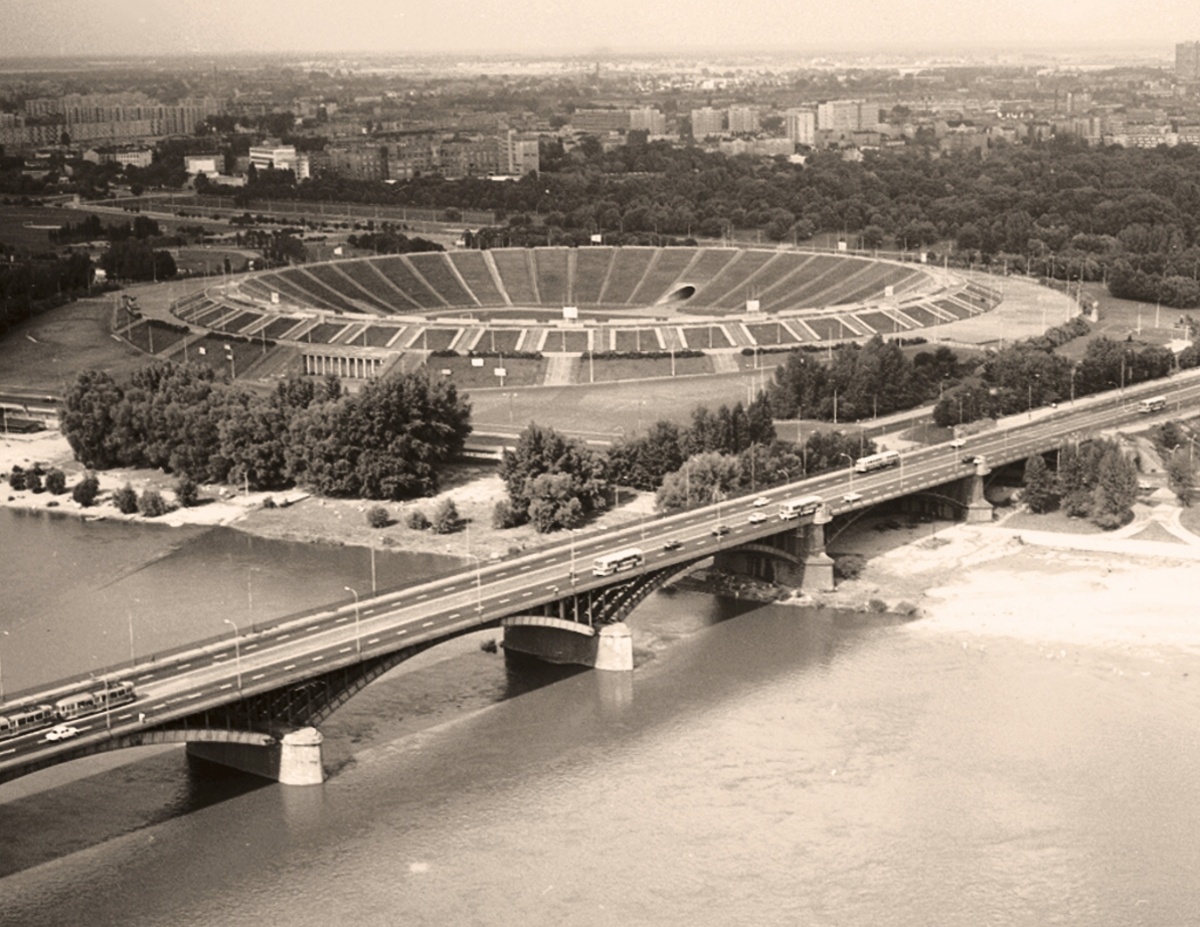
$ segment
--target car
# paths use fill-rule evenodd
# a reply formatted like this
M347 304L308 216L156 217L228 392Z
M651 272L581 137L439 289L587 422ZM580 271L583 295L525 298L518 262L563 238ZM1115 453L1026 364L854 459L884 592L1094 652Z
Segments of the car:
M767 521L767 516L761 512L755 512L750 515L748 520L750 524L757 524Z
M950 441L950 446L954 448L960 448L965 445L966 442L964 438L956 438Z
M848 504L852 504L862 500L864 496L860 493L856 492L847 492L842 497L842 501Z
M962 463L972 465L977 465L984 462L984 458L976 455L967 455L962 458Z
M66 724L61 724L52 728L46 732L45 737L46 741L57 741L69 739L76 736L80 733L79 729L73 726Z
M672 538L664 542L663 547L663 551L673 551L678 549L682 546L682 542L680 540Z
M752 505L755 507L763 507L769 504L770 500L766 497L760 496L753 501Z
M716 524L711 530L712 535L719 537L729 533L731 529L728 525L722 524Z

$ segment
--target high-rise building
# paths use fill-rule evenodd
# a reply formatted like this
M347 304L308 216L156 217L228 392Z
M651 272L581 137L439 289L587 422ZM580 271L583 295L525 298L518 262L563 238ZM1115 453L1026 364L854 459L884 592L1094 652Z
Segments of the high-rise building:
M691 110L692 136L696 139L701 139L711 136L720 136L723 130L724 118L724 113L711 107Z
M756 133L759 129L759 119L757 111L750 107L732 107L727 110L728 130L731 134L746 133Z
M785 112L785 130L787 139L797 144L810 145L814 144L816 128L816 113L810 109L790 109Z
M1180 80L1200 80L1200 42L1196 41L1176 43L1175 56L1175 66L1176 78Z
M856 131L874 124L878 118L863 118L870 112L864 101L850 101L842 100L819 103L817 110L817 127L821 130L836 133L846 133Z
M630 123L629 128L633 130L646 130L652 136L665 134L666 124L665 116L655 108L648 107L629 110Z
M601 133L624 131L630 128L630 111L626 110L602 109L578 109L571 115L570 126L578 132Z

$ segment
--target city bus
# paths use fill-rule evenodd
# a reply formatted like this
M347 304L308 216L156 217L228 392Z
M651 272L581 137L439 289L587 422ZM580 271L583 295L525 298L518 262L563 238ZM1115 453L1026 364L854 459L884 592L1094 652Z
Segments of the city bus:
M855 472L862 473L894 466L900 464L900 454L894 450L889 450L858 458L855 462L853 468Z
M645 560L643 551L639 548L630 548L597 557L594 561L592 571L594 576L605 576L621 571L633 569L644 564Z
M1138 413L1149 413L1159 411L1165 409L1167 405L1167 400L1165 396L1160 395L1140 400L1138 407Z
M818 495L808 495L782 501L780 506L779 515L781 520L788 520L813 514L820 508L823 503L822 497Z

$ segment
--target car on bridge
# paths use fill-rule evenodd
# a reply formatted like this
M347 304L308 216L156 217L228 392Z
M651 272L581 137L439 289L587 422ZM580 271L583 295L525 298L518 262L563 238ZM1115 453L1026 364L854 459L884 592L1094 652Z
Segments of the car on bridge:
M717 524L712 528L710 533L715 536L720 537L728 533L732 530L728 525L722 524Z
M759 507L763 507L769 504L770 500L766 496L761 496L752 501L752 506L757 508Z
M767 517L763 512L757 511L750 515L748 520L750 524L758 524L766 521Z
M79 729L71 725L65 724L61 724L52 728L46 732L45 737L46 741L57 741L69 739L76 736L80 733Z
M682 546L682 542L679 539L673 538L664 542L663 547L663 551L673 551L678 549Z

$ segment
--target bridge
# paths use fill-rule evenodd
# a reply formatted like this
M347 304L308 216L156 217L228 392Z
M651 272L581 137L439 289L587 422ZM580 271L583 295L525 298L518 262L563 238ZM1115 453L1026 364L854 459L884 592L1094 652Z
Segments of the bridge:
M900 499L944 515L956 512L970 520L992 519L982 488L991 469L1061 447L1099 431L1138 419L1138 397L1162 394L1169 402L1161 416L1173 417L1200 404L1200 375L1182 374L1173 379L1012 417L992 430L958 441L905 451L897 467L866 473L835 471L761 492L761 497L724 500L678 514L565 541L517 558L487 564L477 558L468 567L436 580L291 617L265 627L243 628L228 620L232 634L147 663L114 667L96 676L98 680L135 682L137 701L71 721L78 732L64 740L48 740L44 726L0 740L0 783L57 764L112 749L162 743L186 743L190 753L295 785L323 782L318 724L370 682L427 648L482 628L503 627L506 649L612 671L632 670L632 641L623 620L651 591L709 564L810 588L832 588L832 560L825 554L825 536L879 504ZM24 693L0 706L0 715L11 714L18 706L50 703L81 688L79 679ZM642 549L645 561L633 569L597 577L590 566L597 556L630 547ZM779 514L781 501L814 493L825 501L816 514L786 519Z

